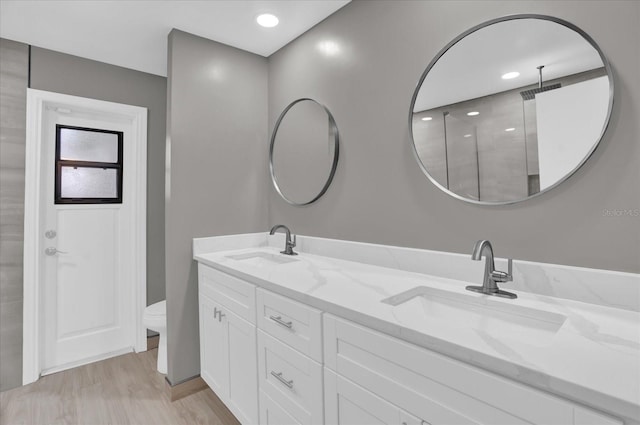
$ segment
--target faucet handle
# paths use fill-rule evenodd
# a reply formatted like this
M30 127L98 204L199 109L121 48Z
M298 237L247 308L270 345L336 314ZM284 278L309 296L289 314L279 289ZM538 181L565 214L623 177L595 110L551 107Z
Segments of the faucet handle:
M513 281L512 264L513 263L512 259L508 259L508 272L501 271L495 270L491 272L491 276L495 282L508 282Z

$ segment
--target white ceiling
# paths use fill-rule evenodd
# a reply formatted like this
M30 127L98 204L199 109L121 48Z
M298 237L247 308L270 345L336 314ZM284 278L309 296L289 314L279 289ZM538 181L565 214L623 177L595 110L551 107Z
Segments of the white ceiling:
M543 64L543 82L556 78L602 67L603 63L596 49L579 34L571 29L552 21L537 19L519 19L502 22L483 28L462 39L447 51L430 71L422 85L415 103L414 112L422 111L538 83L538 66ZM520 72L520 76L510 80L502 80L501 75L513 71Z
M0 37L95 60L159 75L166 76L167 52L167 34L175 28L264 56L270 55L348 3L349 0L316 1L310 0L259 1L185 0L148 0L140 1L118 0L101 1L93 0L48 0L42 1L0 0ZM272 13L279 17L280 24L273 28L264 28L257 25L255 19L261 13Z

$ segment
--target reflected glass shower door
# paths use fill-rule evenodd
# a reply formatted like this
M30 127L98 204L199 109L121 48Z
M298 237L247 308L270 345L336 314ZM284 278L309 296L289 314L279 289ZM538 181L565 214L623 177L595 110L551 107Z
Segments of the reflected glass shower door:
M447 173L448 189L453 192L468 199L480 200L479 177L479 165L476 126L471 124L460 118L458 118L447 112L444 113L446 153L447 161Z

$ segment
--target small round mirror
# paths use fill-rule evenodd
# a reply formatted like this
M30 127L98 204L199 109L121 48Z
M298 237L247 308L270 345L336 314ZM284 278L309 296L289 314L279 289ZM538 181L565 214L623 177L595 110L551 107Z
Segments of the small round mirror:
M593 153L607 128L613 104L613 81L610 66L598 46L586 33L566 21L542 15L513 15L481 24L460 35L439 52L424 72L412 99L409 121L415 154L423 171L436 186L454 197L477 204L506 204L521 201L552 189L574 173Z
M287 106L278 118L271 138L270 151L270 169L272 181L276 190L284 200L290 204L298 206L311 204L321 197L331 184L337 166L339 150L339 135L334 118L326 107L312 99L305 98L296 100Z

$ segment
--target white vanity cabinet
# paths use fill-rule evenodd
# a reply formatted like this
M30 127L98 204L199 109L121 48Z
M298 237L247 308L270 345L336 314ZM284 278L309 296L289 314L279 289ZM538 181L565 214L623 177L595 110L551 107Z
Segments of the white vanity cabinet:
M352 422L357 423L356 416L344 422L337 413L336 400L343 400L351 415L357 415L357 400L366 390L395 408L431 425L458 423L495 425L538 424L568 424L583 425L589 423L605 425L622 425L621 421L605 416L551 395L475 367L333 316L324 314L325 378L325 402L328 418L341 424ZM403 423L399 421L384 422L397 415L393 409L378 407L379 411L368 409L360 415L377 413L381 423ZM330 386L327 376L337 374L337 385Z
M442 425L449 424L508 425L529 424L562 425L623 425L622 421L562 398L378 331L349 321L204 265L199 264L199 287L201 376L243 425L284 425L375 425ZM399 330L393 324L381 322L379 329ZM290 294L291 289L283 288L283 293Z
M257 289L258 356L258 362L260 397L260 424L309 424L319 425L324 423L322 363L322 352L321 311L263 289Z
M258 393L256 357L257 353L255 315L255 286L203 265L199 265L199 308L201 376L242 424L258 424Z

